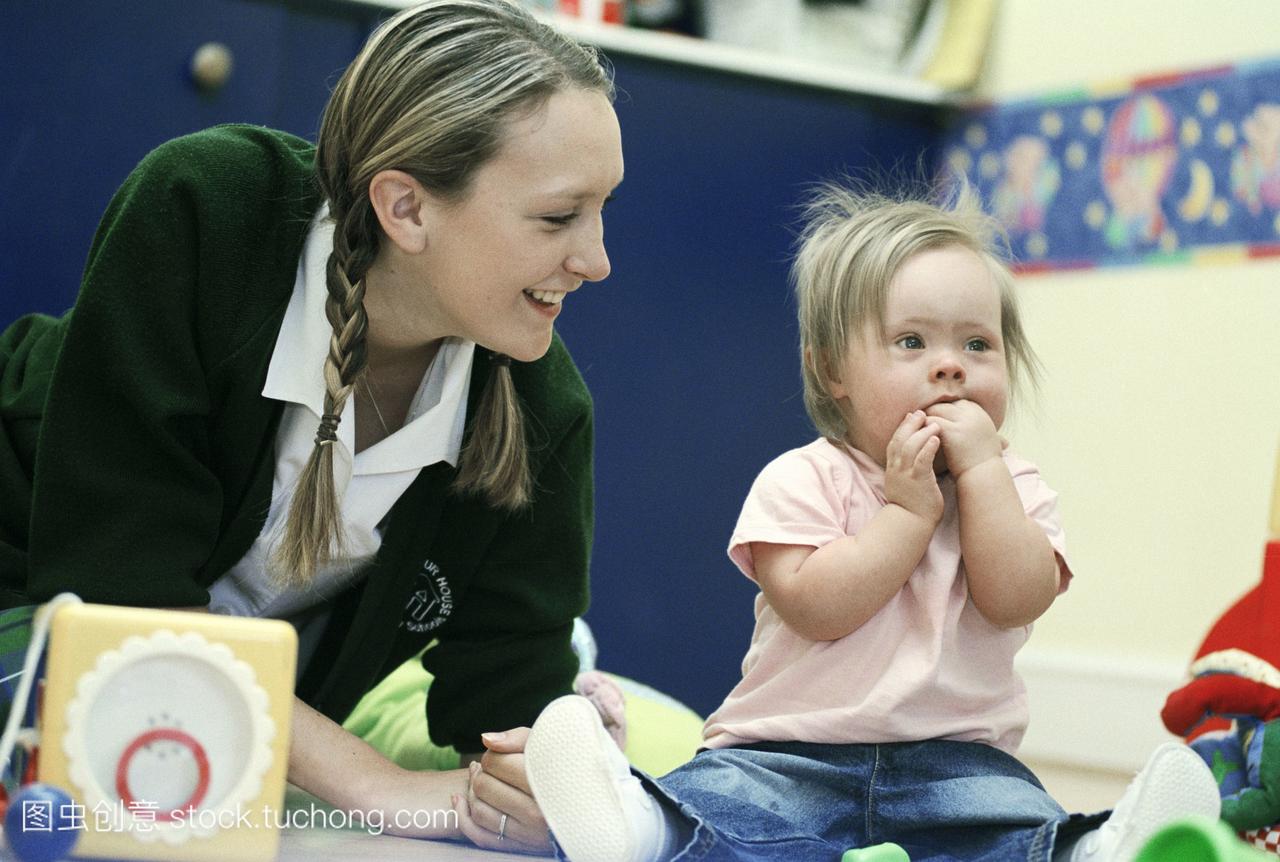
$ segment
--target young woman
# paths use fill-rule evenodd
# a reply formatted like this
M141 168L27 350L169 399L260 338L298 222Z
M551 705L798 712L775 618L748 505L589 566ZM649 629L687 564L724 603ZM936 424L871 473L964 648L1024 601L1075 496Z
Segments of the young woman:
M428 837L466 836L482 846L549 851L546 828L525 782L520 729L481 741L481 733L527 726L548 701L571 690L576 664L569 645L572 620L584 610L591 523L591 404L586 388L552 326L571 292L608 274L601 211L624 170L610 78L595 55L503 0L437 0L394 16L376 31L340 80L326 108L317 146L266 128L228 125L172 141L147 156L112 200L93 243L76 307L61 319L29 315L0 335L0 579L9 605L39 602L68 589L89 601L286 618L299 628L300 660L288 779L340 808L378 811L394 831ZM422 660L434 677L427 713L432 739L481 760L474 772L415 773L402 770L336 724L383 675L434 641ZM459 829L421 830L394 814L457 809Z

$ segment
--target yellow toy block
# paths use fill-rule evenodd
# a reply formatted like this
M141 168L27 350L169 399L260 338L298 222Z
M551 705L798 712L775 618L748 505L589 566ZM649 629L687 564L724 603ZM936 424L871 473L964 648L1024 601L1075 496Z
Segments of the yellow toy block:
M297 646L295 630L285 622L183 612L84 604L62 607L53 614L41 714L39 779L68 791L83 818L75 856L183 862L274 859L278 849L285 785Z

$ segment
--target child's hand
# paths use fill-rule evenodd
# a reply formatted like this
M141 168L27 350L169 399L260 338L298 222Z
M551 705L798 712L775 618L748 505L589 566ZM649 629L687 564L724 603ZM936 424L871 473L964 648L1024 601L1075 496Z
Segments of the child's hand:
M992 458L1000 459L1004 443L990 417L983 408L973 401L959 400L954 402L934 404L925 411L930 420L940 428L942 450L949 472L957 478L969 469Z
M933 468L934 459L942 443L939 424L927 418L924 412L917 410L907 415L894 433L887 446L885 466L885 491L886 501L897 505L925 519L935 526L942 517L943 500Z

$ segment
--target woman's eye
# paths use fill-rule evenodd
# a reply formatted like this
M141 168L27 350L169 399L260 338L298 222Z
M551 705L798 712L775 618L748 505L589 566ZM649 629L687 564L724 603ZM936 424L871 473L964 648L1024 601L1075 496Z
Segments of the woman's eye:
M917 336L910 335L900 338L897 342L898 345L909 350L918 350L924 348L924 343L922 339Z
M555 215L543 216L542 220L547 223L560 227L567 226L577 217L577 213L569 213L562 215Z
M982 352L989 349L989 345L985 339L977 338L969 340L966 344L966 350L978 352Z

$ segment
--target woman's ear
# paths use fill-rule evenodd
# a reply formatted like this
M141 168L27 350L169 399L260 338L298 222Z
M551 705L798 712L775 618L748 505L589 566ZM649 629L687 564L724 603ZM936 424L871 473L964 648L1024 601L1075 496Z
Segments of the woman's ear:
M387 238L405 253L416 254L425 250L427 243L426 209L430 204L427 193L421 184L408 173L398 170L384 170L374 175L369 184L369 197L382 229Z

